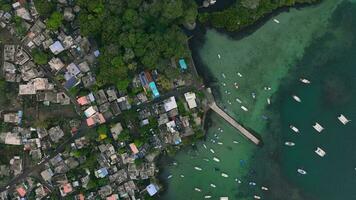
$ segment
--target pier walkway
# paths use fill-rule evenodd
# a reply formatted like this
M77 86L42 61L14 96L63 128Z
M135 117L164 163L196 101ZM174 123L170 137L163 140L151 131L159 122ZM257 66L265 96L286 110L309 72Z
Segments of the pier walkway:
M224 111L216 104L213 96L209 87L207 90L209 94L210 97L208 97L209 103L209 107L226 121L232 126L237 129L240 133L255 144L258 145L260 144L260 140L254 136L254 135L241 125L234 119Z

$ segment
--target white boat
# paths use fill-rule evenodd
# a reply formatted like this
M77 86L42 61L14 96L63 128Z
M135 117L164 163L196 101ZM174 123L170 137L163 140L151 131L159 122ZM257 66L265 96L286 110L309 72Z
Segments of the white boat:
M182 178L186 177L185 176L181 174L180 177Z
M245 106L241 106L241 109L247 112L248 110Z
M217 55L220 60L221 56L220 53L219 55L218 53Z
M308 80L304 78L300 78L299 80L303 83L308 84L312 83Z
M306 175L307 173L305 170L301 169L297 169L297 171L299 174Z
M261 199L261 197L257 195L254 195L254 199Z
M196 187L197 188L194 188L195 191L200 192L201 192L201 189Z
M202 171L202 169L198 167L194 167L194 169L198 171Z
M221 173L221 176L227 178L229 176L227 174L223 173Z
M226 83L223 82L222 85L225 86L226 86Z
M207 195L203 197L206 199L209 199L213 197L209 195Z
M217 162L221 162L220 161L218 158L214 157L213 156L213 160Z
M222 72L222 77L225 78L226 78L225 74L223 73Z
M289 141L285 142L285 145L288 146L295 146L295 143L294 142L290 142Z
M351 121L352 120L348 120L342 113L338 118L340 122L344 124L345 125Z
M315 149L315 153L319 155L320 157L324 157L326 154L326 152L322 149L320 147L317 147L316 151Z
M296 95L292 95L293 99L298 102L301 102L301 99L297 96Z
M249 182L249 185L252 186L256 186L256 183L254 182Z
M207 148L207 147L204 143L203 146L206 150Z
M241 104L243 102L238 98L234 99L237 100L235 101Z
M240 184L242 183L242 181L236 178L235 177L235 182L236 182Z
M320 133L321 132L325 129L320 125L320 124L316 122L314 126L313 124L313 127L316 131Z
M211 187L216 188L216 185L214 184L210 184Z
M273 19L274 22L279 24L280 23L279 20L275 19Z
M172 175L170 175L166 178L168 179L172 178Z
M235 81L234 85L237 90L239 87L237 83Z
M232 104L228 99L227 103L230 105Z
M252 98L255 99L256 98L256 94L255 93L251 93Z
M267 102L269 106L271 103L271 102L270 98L267 98Z
M299 133L299 129L292 125L289 126L294 132Z
M234 145L235 144L238 144L240 142L233 140Z
M216 152L212 149L210 149L211 153L215 153Z
M241 73L239 72L236 74L240 77L243 77Z
M223 145L223 143L221 142L216 143L219 145Z
M209 162L209 159L204 158L203 160Z
M262 186L261 189L265 191L266 191L270 190L266 187Z

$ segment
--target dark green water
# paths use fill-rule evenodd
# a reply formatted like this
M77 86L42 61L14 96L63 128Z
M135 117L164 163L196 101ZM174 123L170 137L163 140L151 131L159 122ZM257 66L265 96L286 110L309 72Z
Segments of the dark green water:
M224 105L230 114L261 135L265 145L261 148L257 148L238 135L235 130L214 114L210 116L212 123L205 141L198 142L197 148L185 148L174 158L178 166L170 165L164 168L162 178L172 174L172 178L167 180L168 190L161 195L161 199L203 199L206 194L217 200L220 196L227 196L231 199L252 199L253 195L260 195L262 199L281 200L331 200L356 199L356 107L356 2L349 1L327 0L323 4L300 11L294 10L276 17L282 22L278 26L270 21L250 36L239 41L234 41L213 31L207 31L206 42L199 52L203 65L219 83L213 85L220 94L220 105ZM341 113L353 121L345 126L338 121L337 116ZM249 108L249 112L243 112L234 100L237 97L243 100L243 105ZM326 129L321 133L317 133L311 126L317 121ZM323 159L314 153L317 146L323 148L327 154ZM290 123L298 127L301 133L297 135L289 129ZM305 85L298 81L301 76L311 80L311 85ZM296 172L297 168L304 168L308 173L305 177ZM297 144L293 147L284 147L284 141L292 141ZM262 89L267 83L273 87L270 94ZM302 99L302 103L297 103L291 97L294 93ZM250 92L257 92L257 100L251 100ZM235 72L243 72L245 80L239 79ZM266 106L266 97L271 97L272 105ZM269 120L265 121L260 118L262 114L269 116ZM224 145L212 144L211 139L219 141ZM240 89L234 90L233 83L238 82ZM201 172L194 170L194 165L203 168ZM229 174L228 178L221 177L221 172ZM220 159L219 163L212 161L213 156ZM256 182L258 186L249 186L250 181ZM269 191L262 191L261 186L269 187ZM219 61L216 57L217 52L223 56ZM200 188L203 192L195 192L194 187ZM235 178L242 180L241 184L236 183ZM214 155L209 151L210 147L215 150ZM217 187L211 188L209 183L214 183ZM225 74L227 78L221 78L221 73ZM221 86L221 82L225 82L228 86ZM220 132L217 128L222 128L225 132ZM223 92L232 91L229 95ZM233 102L231 106L227 101ZM239 144L232 143L237 140Z

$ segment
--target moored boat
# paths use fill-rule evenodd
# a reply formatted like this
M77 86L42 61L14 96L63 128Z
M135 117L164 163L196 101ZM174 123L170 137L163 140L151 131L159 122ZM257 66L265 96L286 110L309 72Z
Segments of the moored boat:
M292 125L289 126L294 132L299 133L299 129Z
M314 126L313 124L313 127L316 131L320 133L321 132L325 129L320 125L320 124L316 122Z
M322 149L320 147L317 147L316 151L315 149L315 153L319 155L320 157L324 157L326 154L326 152Z
M261 189L265 191L266 191L270 190L266 187L262 186Z
M311 83L308 79L302 78L299 79L302 83L309 84Z
M201 171L203 170L199 167L194 167L194 169L196 169L197 171Z
M279 23L280 23L279 20L275 19L273 19L274 22Z
M207 195L203 197L206 199L209 199L213 197L209 195Z
M338 116L339 121L345 125L351 121L352 120L347 119L343 114L340 114L339 118Z
M218 53L217 55L220 60L221 56L220 53L219 55Z
M217 162L221 162L220 161L218 158L214 157L213 156L213 160Z
M223 173L221 173L221 176L227 178L229 176L227 174Z
M301 102L301 99L297 96L296 95L292 95L293 99L298 102Z
M241 109L247 112L248 110L245 106L241 106Z
M300 174L305 175L308 173L304 170L299 168L298 170L297 168L297 172Z
M295 143L293 142L286 141L285 144L287 146L295 146Z
M201 189L196 187L193 189L198 192L201 192Z
M210 184L211 187L216 188L216 185L214 184Z
M254 199L261 199L261 197L257 195L254 195Z
M267 102L269 106L271 103L271 102L270 98L267 98Z
M215 153L216 152L212 149L210 149L211 153Z

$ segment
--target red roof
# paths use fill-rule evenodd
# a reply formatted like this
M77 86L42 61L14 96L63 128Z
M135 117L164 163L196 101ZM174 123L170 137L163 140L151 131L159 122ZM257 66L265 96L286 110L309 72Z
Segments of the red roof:
M132 143L129 145L133 153L135 154L139 153L139 151L134 143Z
M87 124L89 127L95 125L95 121L94 121L93 117L88 118L86 120Z
M103 114L99 113L98 115L100 122L99 123L101 124L106 122L105 118L104 118Z
M82 105L86 105L90 103L89 102L86 96L81 96L83 97L79 97L77 100L78 104Z
M20 187L16 189L17 193L22 197L24 197L26 194L26 190L22 187Z
M63 185L62 184L62 189L63 193L67 194L68 193L72 192L72 187L70 183L68 183Z

